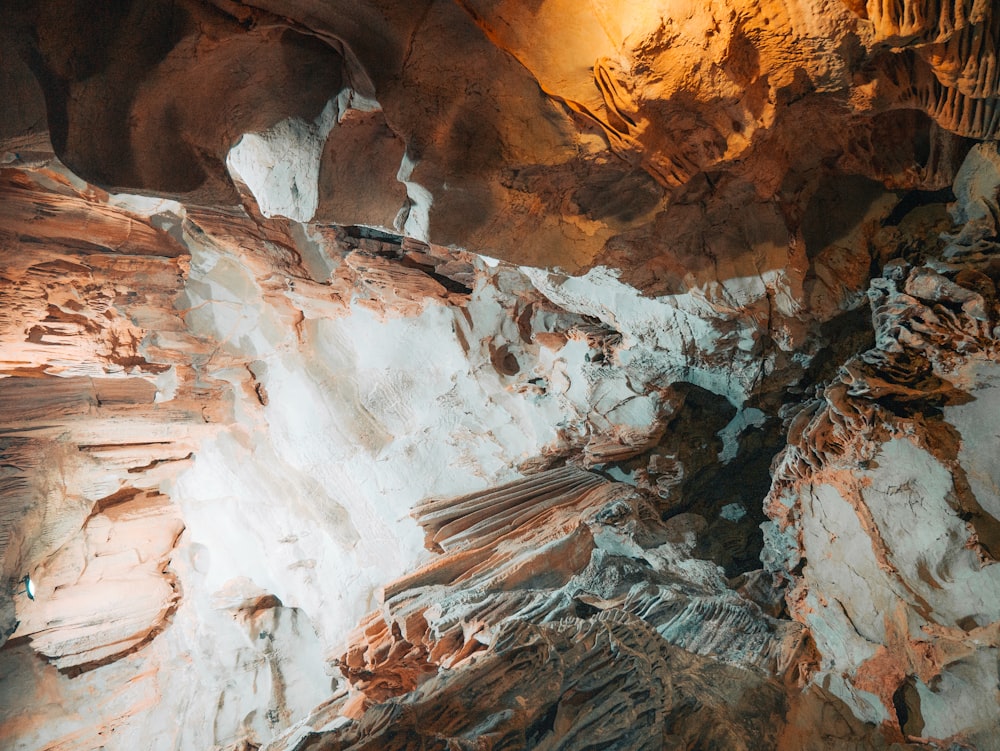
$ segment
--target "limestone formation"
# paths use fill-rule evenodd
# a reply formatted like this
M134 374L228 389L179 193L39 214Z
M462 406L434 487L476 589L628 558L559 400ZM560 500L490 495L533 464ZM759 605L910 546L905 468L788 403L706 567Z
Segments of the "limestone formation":
M401 749L948 749L1000 749L1000 473L1000 146L1000 11L984 0L495 1L129 0L113 3L19 0L0 6L0 745L18 751Z
M601 263L619 266L642 286L685 287L673 274L709 254L740 266L745 247L788 246L801 227L797 218L826 176L859 175L899 186L945 187L962 155L962 136L993 138L997 25L989 3L832 3L696 3L546 2L531 10L518 3L371 3L264 0L254 4L199 0L127 3L95 13L71 0L15 5L6 35L18 55L5 62L7 98L24 103L4 117L3 134L23 139L48 129L57 156L83 177L106 188L166 192L189 201L237 203L235 181L253 191L263 213L347 224L366 224L434 243L479 250L496 257L577 272ZM673 263L647 248L670 225L698 235L675 245ZM704 216L690 216L694 207L727 215L744 239L732 238ZM763 219L773 204L783 205L783 214Z
M791 614L810 627L824 660L819 667L859 716L898 727L905 735L941 739L966 735L976 746L989 747L1000 715L996 701L981 690L994 679L997 646L991 632L1000 617L993 609L1000 527L995 462L981 454L988 441L982 427L991 424L998 357L994 243L996 220L970 225L944 249L944 259L918 263L892 262L870 288L876 347L847 360L831 383L794 418L769 498L775 563L795 584L788 594ZM968 160L961 182L979 180L992 185L991 193L963 197L995 205L997 180L993 148L977 147Z

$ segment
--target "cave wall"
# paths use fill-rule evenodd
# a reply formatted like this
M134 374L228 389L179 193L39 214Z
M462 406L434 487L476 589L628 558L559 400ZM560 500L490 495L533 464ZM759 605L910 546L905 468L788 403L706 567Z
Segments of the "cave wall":
M191 0L90 4L18 0L0 10L0 459L0 745L17 749L766 748L996 748L1000 483L996 472L1000 159L996 144L998 15L987 2L586 2L348 2Z

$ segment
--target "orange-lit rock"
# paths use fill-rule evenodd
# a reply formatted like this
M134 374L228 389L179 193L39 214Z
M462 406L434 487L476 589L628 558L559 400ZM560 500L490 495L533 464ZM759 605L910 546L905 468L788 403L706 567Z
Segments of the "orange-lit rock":
M173 547L184 526L166 496L151 496L127 489L99 503L78 533L33 571L36 584L35 602L24 602L18 612L21 621L14 636L29 636L34 649L60 668L70 668L115 658L134 648L163 628L178 595L166 570Z
M0 569L0 748L47 750L522 748L816 749L995 748L998 722L1000 483L996 461L1000 391L998 71L999 14L989 2L817 0L447 2L159 0L105 4L10 2L0 13Z
M237 196L225 167L229 150L250 133L229 161L266 209L304 220L372 224L435 243L473 248L514 261L578 271L627 253L633 258L626 272L650 287L664 227L685 223L684 206L718 207L757 246L755 217L772 205L780 207L781 232L758 238L793 248L809 198L831 176L860 175L900 187L944 187L965 148L952 134L993 138L995 20L987 4L951 6L936 16L919 2L862 8L834 2L701 4L677 0L643 4L625 3L429 3L419 9L389 0L368 4L265 0L253 6L224 2L136 5L90 15L69 1L15 13L11 44L25 62L11 62L7 81L13 95L40 109L39 88L47 98L47 121L57 155L87 179L107 186L235 203ZM745 251L702 220L703 239L692 252L731 260ZM7 130L39 129L38 116L12 113ZM87 48L87 36L116 40L101 53ZM109 159L122 142L130 144L127 159ZM351 177L364 163L365 181Z

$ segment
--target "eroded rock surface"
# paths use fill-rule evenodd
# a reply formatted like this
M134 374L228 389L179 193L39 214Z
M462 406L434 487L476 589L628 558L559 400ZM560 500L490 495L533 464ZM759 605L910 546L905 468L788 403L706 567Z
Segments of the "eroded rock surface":
M195 202L238 202L233 177L251 188L265 214L378 227L437 244L475 249L506 260L579 272L600 263L620 268L642 287L677 292L708 258L748 269L783 268L795 253L807 206L827 180L856 175L895 187L944 188L967 147L960 136L992 139L996 133L996 17L989 2L840 3L824 1L694 3L546 2L530 7L514 2L319 3L308 0L133 2L95 13L74 0L45 4L17 3L10 14L6 90L22 104L5 116L4 135L21 138L47 130L58 157L84 178L107 188L166 192ZM664 231L674 234L670 255L659 252Z
M792 422L788 446L777 468L767 511L776 520L770 549L794 585L788 597L792 615L809 626L822 656L817 677L850 702L860 716L899 727L906 735L942 739L967 735L976 746L990 747L1000 711L994 697L981 689L995 682L997 644L991 635L1000 619L993 606L997 584L996 549L1000 541L994 461L981 453L996 440L983 434L982 424L993 421L997 363L996 226L981 219L950 240L941 259L922 263L892 262L870 288L876 347L849 359L818 399L806 404ZM993 189L985 194L963 196L974 213L975 201L996 205L995 148L978 147L967 163L960 185L977 180Z
M998 14L990 2L581 2L351 2L188 0L94 4L10 2L0 17L0 474L0 746L18 749L658 749L997 748L1000 515L997 422L1000 405Z

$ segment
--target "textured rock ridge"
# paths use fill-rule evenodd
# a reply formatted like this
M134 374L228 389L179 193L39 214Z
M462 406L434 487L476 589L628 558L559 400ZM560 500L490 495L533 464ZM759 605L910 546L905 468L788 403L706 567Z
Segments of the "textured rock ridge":
M997 423L1000 406L1000 152L997 147L999 13L989 1L824 0L691 2L500 1L133 0L109 4L15 1L0 8L0 614L0 747L19 751L331 749L998 749L1000 492Z
M547 471L503 487L448 502L441 500L422 505L415 513L428 534L428 543L445 553L426 567L386 587L384 605L361 625L340 664L353 690L342 711L358 718L334 731L296 731L294 748L405 748L423 738L489 747L624 748L685 747L681 736L702 734L707 747L723 747L727 738L741 747L759 731L754 747L767 748L779 730L769 716L784 711L780 684L764 675L776 672L780 644L798 639L796 628L770 619L726 587L713 564L684 561L694 539L688 521L680 516L664 527L633 490L570 467ZM766 698L759 708L725 707L723 697L702 699L720 714L713 729L698 727L687 701L694 686L712 674L755 686ZM734 667L705 663L697 654L714 654Z
M568 619L536 626L514 622L500 628L488 650L459 670L432 678L420 689L399 699L372 707L361 718L334 731L299 734L294 745L272 744L267 748L324 749L411 748L420 743L457 748L530 748L593 749L615 747L642 749L685 748L693 742L704 748L747 748L741 742L747 731L760 733L762 749L773 743L777 732L769 720L728 701L732 695L721 687L741 679L751 684L762 702L780 709L781 691L758 675L706 662L672 647L641 620L618 611L606 611L589 619Z
M983 434L982 425L992 420L997 362L996 226L982 221L967 226L944 247L943 260L891 262L870 287L876 347L849 359L823 391L794 418L768 502L774 563L794 584L788 595L791 614L810 628L821 656L820 676L863 717L897 727L907 736L942 739L962 737L989 749L999 714L995 699L982 693L983 682L992 684L996 663L995 612L996 552L1000 540L994 463L983 456L996 442ZM979 180L993 188L987 195L963 195L965 200L993 204L996 199L995 147L979 147L967 163L959 188Z
M446 540L437 509L448 509L450 522L466 540L421 570L386 587L384 605L361 624L340 664L352 688L267 747L271 751L295 749L496 748L703 748L710 749L823 748L836 741L868 748L887 747L878 733L860 723L805 729L804 720L838 701L813 689L799 696L787 688L806 676L812 650L808 640L795 625L766 617L756 605L728 588L716 565L690 559L697 517L677 516L664 525L632 489L567 466L452 502L433 501L416 512L435 546ZM488 524L506 517L515 502L531 516L530 523L510 524L499 538ZM496 518L484 515L483 506L496 499ZM482 537L466 534L477 518Z
M997 46L1000 41L1000 21L992 3L961 0L954 2L923 1L909 2L883 2L876 0L864 3L846 2L867 22L863 27L870 35L870 45L887 51L877 64L885 66L882 80L898 98L900 106L918 106L934 118L942 127L965 136L983 139L995 139L1000 125L1000 116L997 111L997 98L1000 93L1000 73L997 68Z
M0 561L5 579L13 580L30 570L38 582L38 607L12 609L5 599L3 635L31 636L36 649L64 669L94 663L128 651L162 627L178 595L166 566L183 523L168 497L159 493L160 483L190 461L196 434L207 422L220 420L226 412L209 390L196 389L191 367L145 343L153 330L163 337L184 329L172 310L182 286L187 253L169 234L117 207L97 204L55 172L32 179L24 172L4 169L2 193L4 267L0 284L0 352L0 414L3 475L0 491ZM122 281L139 276L145 281L139 291ZM160 389L171 391L173 399L159 403ZM110 606L94 612L94 599Z

